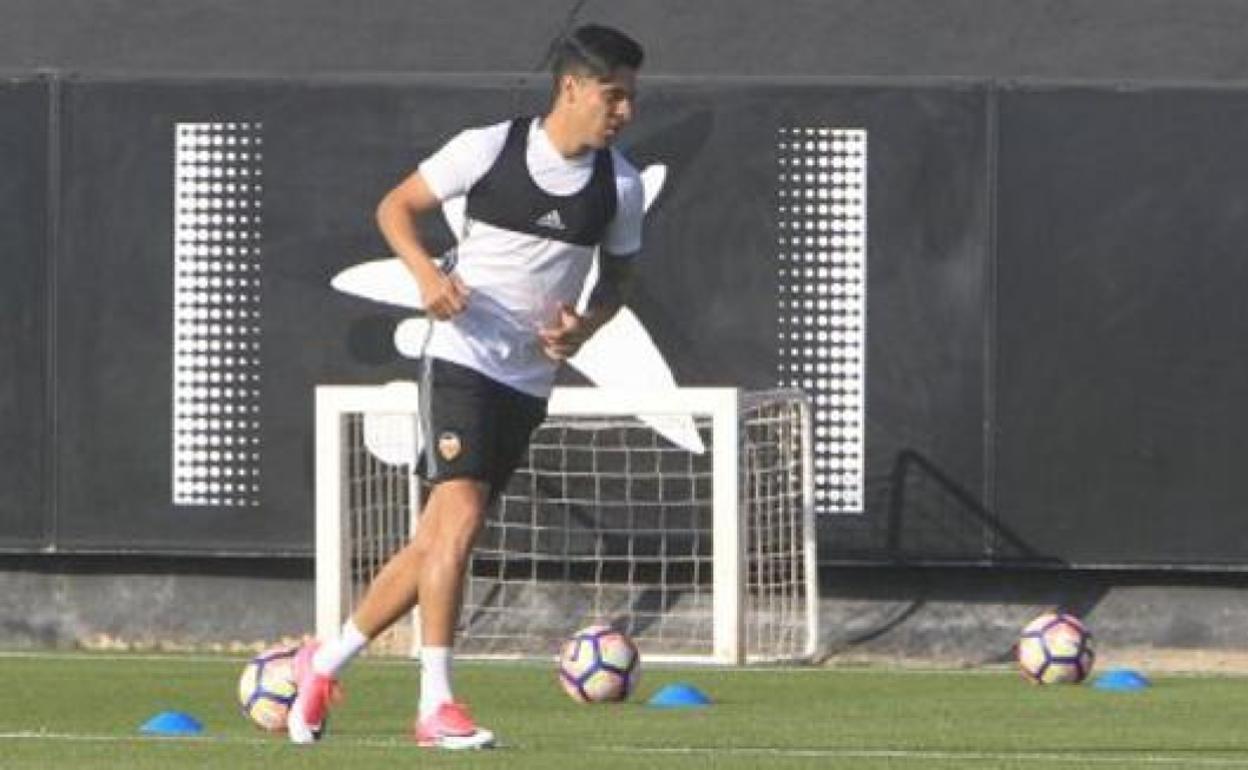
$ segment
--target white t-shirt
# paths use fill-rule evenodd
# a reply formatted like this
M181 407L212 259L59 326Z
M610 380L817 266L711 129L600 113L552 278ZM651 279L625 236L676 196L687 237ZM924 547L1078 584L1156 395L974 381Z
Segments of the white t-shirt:
M467 366L513 388L543 398L550 394L558 364L543 353L537 331L555 320L559 304L576 305L597 249L496 227L480 221L469 221L460 235L456 272L470 290L466 310L448 321L436 323L426 354ZM432 192L443 202L464 195L490 170L504 147L511 121L465 130L420 164L419 171ZM601 245L608 258L628 258L640 251L644 196L639 174L623 155L611 149L618 203ZM559 154L536 119L529 129L526 162L533 181L548 194L566 196L577 192L589 182L594 168L594 151L568 159Z

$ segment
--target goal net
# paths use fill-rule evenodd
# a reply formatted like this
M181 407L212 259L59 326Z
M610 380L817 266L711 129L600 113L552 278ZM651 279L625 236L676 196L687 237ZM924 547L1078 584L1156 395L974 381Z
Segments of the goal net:
M593 622L608 622L631 635L648 659L731 663L805 660L813 654L818 638L810 408L806 395L794 389L747 394L731 388L684 388L659 394L595 388L558 388L551 399L548 419L535 431L528 454L490 514L469 565L456 654L511 657L552 656L568 633ZM411 470L421 444L415 383L382 386L323 386L317 388L317 544L316 577L318 635L334 635L382 564L407 541L417 523L423 487ZM405 653L419 648L418 612L373 644L373 650Z

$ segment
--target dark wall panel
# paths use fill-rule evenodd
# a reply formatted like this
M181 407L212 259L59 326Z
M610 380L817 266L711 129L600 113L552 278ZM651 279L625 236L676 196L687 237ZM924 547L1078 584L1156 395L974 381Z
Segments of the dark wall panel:
M781 379L780 136L794 126L864 130L867 150L866 428L864 505L862 512L824 517L825 558L1037 560L1074 564L1239 564L1244 558L1240 511L1248 495L1235 459L1248 417L1240 399L1248 380L1240 333L1248 321L1237 288L1244 284L1248 163L1236 140L1248 126L1248 96L1231 91L988 90L987 86L940 88L786 84L723 80L712 84L649 83L624 145L639 167L665 164L668 180L647 220L645 253L633 306L683 385L775 386ZM62 219L56 293L56 487L42 485L43 455L25 452L2 495L10 543L107 550L304 553L312 543L312 391L317 383L372 383L413 376L412 363L396 352L392 333L406 311L337 294L328 283L343 268L386 254L372 218L379 197L457 129L543 108L544 78L447 77L374 82L72 80L65 85ZM175 191L177 126L252 125L263 145L257 333L255 463L259 481L251 500L212 503L174 500ZM47 104L42 86L27 84L5 96L29 107L3 113L15 125L5 146L28 178L5 193L28 217L6 222L6 242L29 246L4 294L5 323L22 330L0 346L23 372L45 371L44 157L13 139L41 135ZM9 377L0 386L12 447L36 445L52 434L40 379Z
M999 510L1035 543L1076 563L1242 565L1248 557L1248 480L1242 460L1248 426L1248 304L1243 301L1248 272L1244 251L1248 239L1248 96L1241 92L1156 90L1139 92L1021 90L1004 94L1001 103L999 335Z
M680 384L735 384L749 388L774 388L778 377L778 130L782 127L858 128L867 135L867 229L865 510L822 520L826 556L878 558L903 552L981 559L997 542L997 522L982 515L985 338L983 324L987 262L987 91L981 87L949 89L755 85L717 85L651 87L642 103L643 119L629 138L638 160L670 163L671 180L648 227L646 255L634 304L660 348L670 356ZM899 483L909 494L894 494Z
M312 544L312 387L319 382L378 382L412 373L396 363L389 336L399 315L332 292L328 281L339 269L380 253L371 218L376 201L404 166L420 157L425 115L442 114L396 89L91 81L67 86L67 110L72 119L65 162L73 168L66 191L65 264L58 343L61 373L58 395L63 423L59 485L62 513L61 539L65 547L164 551L307 552ZM264 144L260 274L260 349L258 414L259 490L252 500L239 504L175 504L173 499L174 189L174 133L178 123L226 125L237 122L259 125Z
M982 320L988 272L989 191L985 183L988 160L987 92L982 88L925 90L890 90L877 94L877 112L867 121L870 131L866 442L866 509L863 518L833 517L824 538L828 555L852 553L857 548L877 555L882 547L893 559L919 555L981 559L995 543L995 521L975 515L987 485L983 451L985 338Z
M328 282L339 270L386 252L372 220L377 199L458 128L542 109L545 80L446 78L389 84L257 82L139 83L87 79L68 84L64 259L58 332L61 416L60 537L63 547L209 551L307 551L312 536L312 389L316 383L380 382L413 375L412 365L393 348L392 331L405 312L333 292ZM892 508L887 488L903 453L916 454L975 499L983 487L981 389L985 136L983 89L772 87L727 82L711 86L655 84L644 92L640 118L624 142L637 165L665 164L669 180L647 220L647 245L634 306L683 385L732 383L762 389L778 384L777 140L782 126L865 128L869 138L867 515L847 517L841 545L873 550L926 493L911 495L906 510ZM173 406L174 142L177 123L232 123L263 124L259 482L258 499L239 505L174 504L172 496ZM961 548L983 549L979 533Z
M62 426L58 443L59 546L68 548L143 549L182 541L190 547L210 549L215 543L229 543L246 511L173 511L170 486L173 318L173 114L196 115L196 99L190 94L160 103L141 85L66 83L62 256L58 280L57 371L57 407ZM264 542L255 531L238 543Z
M46 278L47 260L48 144L49 84L43 81L11 80L0 83L0 215L0 456L0 547L26 547L42 545L51 522L45 487L48 451Z
M776 160L767 149L779 126L860 128L866 130L867 156L866 414L864 504L861 512L823 518L824 556L880 558L905 552L979 558L992 543L992 526L950 500L951 488L978 502L984 492L982 387L985 349L982 322L987 255L986 90L979 88L784 87L772 85L735 92L721 88L677 89L662 94L664 112L701 107L714 118L719 146L702 165L690 169L684 203L657 221L653 241L658 271L684 262L683 274L661 273L644 290L662 294L662 305L675 311L651 325L659 339L679 333L687 338L669 345L680 367L707 358L707 365L680 378L681 382L733 383L752 388L772 387L776 383L777 223L775 210ZM752 174L738 174L737 166L754 169Z

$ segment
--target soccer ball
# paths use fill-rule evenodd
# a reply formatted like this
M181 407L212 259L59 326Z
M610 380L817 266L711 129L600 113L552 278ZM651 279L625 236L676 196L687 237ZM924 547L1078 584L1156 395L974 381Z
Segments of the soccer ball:
M558 660L558 677L564 689L570 697L579 702L588 703L624 701L634 689L640 677L640 655L632 640L625 634L606 625L592 625L578 631L564 642Z
M1018 664L1025 678L1037 684L1080 683L1090 674L1094 660L1094 651L1091 643L1092 635L1079 619L1069 614L1054 611L1044 613L1027 624L1022 631L1016 650Z
M294 674L294 660L299 648L295 646L278 646L266 650L257 655L246 664L238 683L238 699L244 713L254 724L265 730L279 732L286 730L286 717L297 693L297 686Z

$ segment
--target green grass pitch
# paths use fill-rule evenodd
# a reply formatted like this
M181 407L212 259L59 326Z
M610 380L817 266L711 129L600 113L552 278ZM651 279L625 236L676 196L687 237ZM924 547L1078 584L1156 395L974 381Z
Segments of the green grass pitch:
M218 658L14 654L0 656L0 767L9 770L32 768L114 768L118 770L195 768L336 769L419 767L496 768L939 768L1248 768L1248 679L1232 677L1157 677L1151 689L1130 693L1103 692L1088 686L1034 687L1011 672L916 672L869 669L732 670L648 667L633 702L585 707L572 702L556 686L550 665L463 662L457 665L457 689L481 722L495 730L504 747L468 754L419 750L405 739L417 689L414 665L402 661L362 660L346 676L347 701L333 713L330 735L315 747L295 747L250 727L236 708L233 691L242 660ZM147 718L165 709L190 712L205 724L202 738L142 738L137 729ZM716 700L709 708L677 711L650 708L644 702L661 685L677 681L693 683Z

